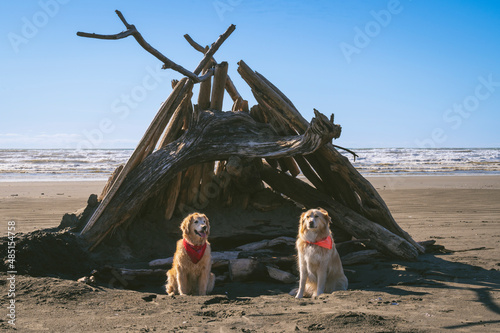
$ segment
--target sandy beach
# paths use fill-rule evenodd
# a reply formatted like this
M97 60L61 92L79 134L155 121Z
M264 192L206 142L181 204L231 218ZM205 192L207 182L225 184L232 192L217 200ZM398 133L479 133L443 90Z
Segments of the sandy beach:
M450 330L460 332L492 332L500 330L500 176L414 176L410 177L373 177L369 179L385 200L397 222L417 241L433 240L452 252L420 255L418 262L406 262L395 259L346 267L351 289L314 299L296 300L284 292L291 287L286 285L257 283L227 283L216 286L214 295L201 297L166 297L158 287L137 291L116 289L103 286L93 287L71 280L48 276L40 277L18 276L16 282L17 329L21 331L128 332L174 331L261 332L280 332L322 330L376 332L383 331L406 332L421 332ZM6 235L8 221L16 221L16 231L25 233L38 229L58 226L64 213L72 212L84 207L91 192L99 194L104 185L102 181L88 182L0 182L0 218ZM0 328L10 328L4 309L0 321ZM215 220L212 228L218 227Z

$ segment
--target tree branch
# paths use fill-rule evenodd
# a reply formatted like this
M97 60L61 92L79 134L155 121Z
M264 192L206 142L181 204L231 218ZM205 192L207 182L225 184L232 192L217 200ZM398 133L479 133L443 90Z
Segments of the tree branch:
M148 52L157 58L164 64L162 68L165 69L169 68L176 71L189 78L196 83L200 82L211 76L209 75L205 75L201 77L198 77L201 71L194 73L175 63L149 44L141 35L134 25L128 23L120 11L116 10L116 13L127 29L128 30L118 33L119 34L107 35L97 34L93 33L77 32L77 36L90 38L112 40L122 39L132 35L140 45Z
M213 56L219 48L235 29L237 27L233 24L221 35L220 35L216 42L213 44L205 54L204 58L201 61L193 73L196 75L199 75L207 63L211 61Z
M229 75L227 75L226 80L225 88L226 90L229 94L235 103L238 99L242 99L241 95L240 95L235 86ZM184 37L191 46L196 50L204 54L209 50L208 46L204 47L195 41L187 34L185 34ZM216 64L217 64L216 60L212 57L211 60Z

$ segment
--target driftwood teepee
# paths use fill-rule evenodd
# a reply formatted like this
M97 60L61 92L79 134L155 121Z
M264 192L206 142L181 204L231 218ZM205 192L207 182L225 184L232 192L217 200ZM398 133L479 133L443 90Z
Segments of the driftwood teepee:
M133 218L151 200L161 200L166 220L170 219L176 210L184 213L193 210L202 211L209 201L222 198L226 205L239 204L243 210L247 205L249 196L266 186L308 208L321 206L329 212L334 223L354 238L369 239L369 245L384 253L406 259L415 259L424 249L397 225L386 205L372 185L336 149L329 141L340 136L341 127L316 110L311 123L304 119L289 99L262 75L254 71L243 61L238 62L238 72L250 87L257 103L249 109L248 102L241 97L227 73L229 65L225 62L217 63L212 56L235 29L234 24L210 47L202 47L185 34L186 41L205 55L197 68L191 72L173 62L147 43L135 27L127 22L121 13L116 12L128 30L114 35L99 35L78 32L79 36L103 39L120 39L132 35L143 48L163 62L165 68L172 68L186 77L173 83L173 90L162 106L126 165L117 169L104 189L99 206L81 233L93 249L114 230ZM223 98L226 90L234 102L232 111L222 112ZM197 105L191 103L193 84L200 84ZM221 186L221 182L230 182L236 186Z

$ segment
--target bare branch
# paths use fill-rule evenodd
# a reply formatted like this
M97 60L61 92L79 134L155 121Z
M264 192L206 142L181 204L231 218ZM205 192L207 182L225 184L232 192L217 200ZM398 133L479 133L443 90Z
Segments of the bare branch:
M233 24L221 35L220 35L216 42L215 42L205 54L205 56L201 61L193 73L196 75L199 75L207 63L211 61L213 56L219 48L235 29L237 27Z
M126 26L127 30L123 32L117 34L111 35L104 35L92 33L77 32L77 36L92 38L113 40L125 38L131 35L135 38L138 43L147 51L158 59L164 64L162 68L170 68L180 73L189 78L196 83L203 81L198 77L199 72L196 74L193 73L169 59L156 49L146 42L135 26L128 23L120 11L116 10L116 14L117 14L124 25ZM208 76L204 76L203 79L210 77Z
M239 101L237 100L242 100L242 98L235 86L229 75L227 75L226 80L226 90L229 94L234 102ZM191 46L196 50L204 54L209 50L208 46L204 47L195 41L187 34L185 34L184 37ZM212 57L213 63L217 64L216 60Z
M204 54L209 50L209 48L208 46L204 47L193 40L189 35L190 34L185 34L184 37L193 48L198 51Z
M135 32L131 30L127 30L119 33L118 34L108 35L97 34L93 33L77 32L77 35L81 37L85 37L99 39L103 39L114 40L126 38L134 33Z
M341 149L347 151L347 152L352 154L354 159L354 162L358 156L359 157L355 152L349 149L336 145L332 144L333 147Z
M118 10L115 11L116 13L119 17L122 22L126 27L128 29L134 28L135 30L135 27L134 26L129 24L124 17L122 13Z

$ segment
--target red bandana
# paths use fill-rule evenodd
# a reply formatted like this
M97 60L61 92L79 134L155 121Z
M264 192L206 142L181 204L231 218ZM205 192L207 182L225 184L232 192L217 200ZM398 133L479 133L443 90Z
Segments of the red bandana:
M316 242L311 242L305 241L309 244L317 245L318 246L331 250L333 246L333 241L331 236L327 236L327 237L323 239Z
M207 245L206 241L203 245L193 245L188 242L184 239L183 238L183 243L184 247L192 262L195 264L199 262L203 256L205 252Z

